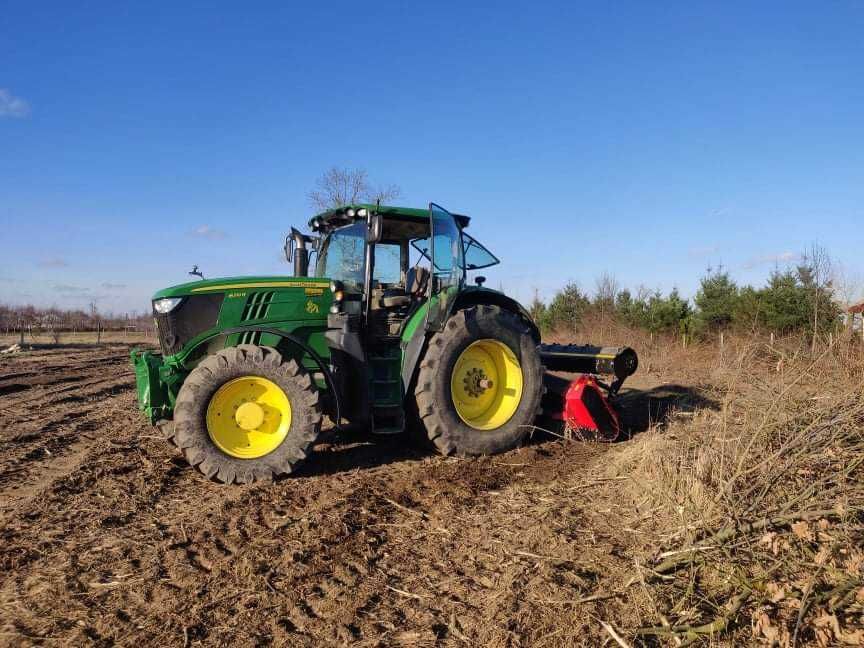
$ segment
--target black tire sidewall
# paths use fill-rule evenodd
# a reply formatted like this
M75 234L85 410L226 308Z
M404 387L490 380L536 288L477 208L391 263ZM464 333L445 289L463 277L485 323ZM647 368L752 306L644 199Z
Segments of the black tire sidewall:
M276 350L266 350L259 347L257 351L236 348L228 349L206 360L190 373L179 392L175 414L175 440L193 464L197 466L205 462L218 464L218 477L228 476L229 469L244 478L237 481L252 481L249 476L260 479L267 474L276 475L288 473L305 458L312 443L317 436L320 423L320 413L317 409L317 392L309 390L310 378L293 360L283 361ZM291 423L286 436L278 447L263 457L246 459L231 456L216 446L207 429L206 416L211 399L218 389L231 380L249 376L256 376L272 381L284 392L291 406ZM313 394L314 406L310 406Z
M430 377L432 398L437 406L434 415L441 427L440 439L432 439L440 449L468 455L495 454L519 446L531 431L531 426L538 410L542 391L542 369L535 341L529 330L518 317L497 307L486 306L468 309L452 316L457 326L445 326L444 330L436 334L443 342L437 349L434 341L430 346L437 358ZM493 430L481 430L471 427L459 415L452 397L451 380L453 370L461 354L473 343L485 339L494 340L504 344L513 352L521 367L523 384L521 400L515 412L505 424ZM431 437L434 432L427 427Z

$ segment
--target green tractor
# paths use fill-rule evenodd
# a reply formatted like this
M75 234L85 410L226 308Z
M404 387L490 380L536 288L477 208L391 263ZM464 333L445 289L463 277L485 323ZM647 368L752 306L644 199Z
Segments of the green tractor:
M503 452L522 444L544 402L544 362L559 370L614 374L617 380L609 387L595 381L566 385L546 414L582 428L618 426L617 416L598 386L613 394L636 368L636 355L627 348L541 346L539 331L524 308L503 293L485 288L480 275L468 286L465 274L499 263L498 259L465 231L470 219L430 203L429 210L361 204L331 210L311 218L309 235L293 229L285 244L286 257L294 266L294 277L268 276L202 280L161 290L152 299L162 353L132 350L140 410L181 450L189 463L207 476L226 483L248 483L290 473L309 455L325 417L378 435L418 431L443 454L477 455ZM308 271L314 255L314 277Z

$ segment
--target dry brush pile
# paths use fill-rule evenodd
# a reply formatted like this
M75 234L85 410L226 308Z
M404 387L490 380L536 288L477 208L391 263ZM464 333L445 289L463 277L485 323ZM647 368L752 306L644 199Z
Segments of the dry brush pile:
M710 640L736 645L746 642L773 645L861 645L864 641L864 395L864 350L854 342L836 344L813 353L804 341L772 344L753 338L676 352L691 366L709 367L718 408L681 413L665 429L646 432L621 452L610 469L616 475L631 475L627 494L638 506L652 510L660 521L655 553L628 585L637 584L631 600L642 607L644 626L629 629L634 643L681 645ZM670 362L670 353L657 354L656 362Z

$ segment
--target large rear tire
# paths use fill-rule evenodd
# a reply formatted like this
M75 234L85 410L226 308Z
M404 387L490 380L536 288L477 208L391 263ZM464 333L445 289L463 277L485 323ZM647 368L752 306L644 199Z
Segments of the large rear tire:
M529 434L539 409L543 388L543 371L536 342L528 326L515 314L496 306L481 305L455 312L444 328L430 339L426 355L420 366L415 393L417 409L429 439L442 454L479 455L499 453L519 446Z
M274 348L249 345L225 349L205 359L189 374L179 392L174 412L174 440L189 463L209 478L228 484L270 480L275 476L291 473L307 456L320 431L321 417L318 391L308 373L292 359L285 359Z

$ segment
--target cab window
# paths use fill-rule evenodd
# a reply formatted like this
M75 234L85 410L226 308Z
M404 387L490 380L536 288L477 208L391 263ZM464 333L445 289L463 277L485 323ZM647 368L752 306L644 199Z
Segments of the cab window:
M378 243L375 247L374 279L381 284L398 284L401 280L401 248L399 244L385 243Z
M474 270L488 267L500 263L499 259L490 252L482 245L469 235L464 232L462 234L464 250L464 261L466 270Z

